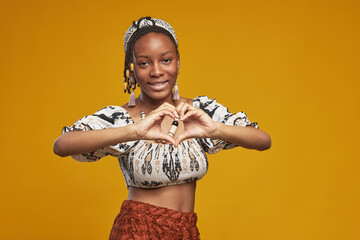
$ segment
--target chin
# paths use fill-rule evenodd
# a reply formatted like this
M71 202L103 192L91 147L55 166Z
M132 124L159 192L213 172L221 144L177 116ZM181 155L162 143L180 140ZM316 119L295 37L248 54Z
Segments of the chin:
M151 98L155 100L162 100L166 99L170 97L171 99L172 95L172 92L168 93L169 92L165 93L166 92L162 93L163 92L159 93L155 93L150 95Z
M142 94L145 95L150 98L154 100L164 100L170 98L172 98L172 88L166 88L168 89L164 89L161 91L154 91L151 89L142 89Z

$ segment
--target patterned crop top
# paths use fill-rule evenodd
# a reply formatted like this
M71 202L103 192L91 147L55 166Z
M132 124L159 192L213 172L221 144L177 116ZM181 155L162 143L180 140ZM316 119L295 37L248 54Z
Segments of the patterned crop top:
M144 140L130 141L110 146L88 153L74 155L71 157L80 162L91 162L96 161L105 156L110 155L117 157L120 165L121 170L124 176L127 187L154 188L195 181L200 179L206 174L208 167L208 161L205 152L212 154L224 149L230 149L236 147L234 144L220 140L206 138L204 139L191 139L183 141L176 148L171 144L167 144L155 143ZM109 106L99 110L95 114L86 116L79 120L72 126L63 127L63 134L70 131L81 131L121 127L134 123L127 111L123 108L118 106ZM244 126L253 126L258 128L257 123L250 122L244 112L240 112L235 114L229 112L227 108L205 96L201 96L193 99L193 106L201 109L207 113L213 120L229 125Z

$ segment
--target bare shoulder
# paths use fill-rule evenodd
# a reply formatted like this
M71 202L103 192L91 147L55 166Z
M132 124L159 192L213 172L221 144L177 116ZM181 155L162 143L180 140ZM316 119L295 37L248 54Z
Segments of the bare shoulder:
M129 103L126 103L120 107L124 108L134 121L136 122L137 119L138 121L137 116L138 114L139 116L140 111L138 105L137 103L137 105L133 107L129 107L128 104Z
M193 104L193 99L192 99L181 97L180 100L180 102L183 102L188 104L191 105Z
M124 108L126 111L131 112L136 111L138 107L138 104L134 105L136 106L130 107L129 108L128 103L126 103L120 107Z
M126 103L120 107L124 108L127 112L128 111L130 110L130 107L128 107L128 103Z

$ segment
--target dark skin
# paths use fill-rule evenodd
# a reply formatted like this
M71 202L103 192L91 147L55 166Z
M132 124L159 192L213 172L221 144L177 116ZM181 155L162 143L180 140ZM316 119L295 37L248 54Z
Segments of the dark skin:
M67 133L56 139L54 146L54 152L63 157L75 154L90 152L108 146L123 142L139 140L156 141L161 140L176 146L183 140L193 138L208 138L224 140L249 149L265 150L271 147L271 141L269 135L263 131L252 127L230 126L213 121L205 112L192 106L192 99L184 98L174 101L172 97L172 90L174 86L179 72L180 58L177 53L175 45L167 35L160 33L150 32L139 38L134 44L134 53L135 77L141 89L141 94L135 107L128 108L127 104L123 105L133 119L135 123L124 127L89 131L76 131ZM128 198L134 200L185 212L194 212L194 206L196 182L181 184L152 189L146 189L130 187ZM174 117L179 119L179 126L173 139L167 134ZM142 110L146 113L146 118L142 120L139 115Z
M172 89L174 86L179 72L180 62L180 58L173 43L169 37L163 34L155 33L148 33L137 40L134 46L134 55L135 77L141 89L141 95L136 101L136 107L129 107L125 103L122 107L126 109L136 124L141 122L140 113L142 111L146 113L146 117L155 110L167 109L172 115L165 115L160 121L158 130L166 136L174 117L179 117L174 107L182 103L192 104L192 99L182 98L176 101L172 99ZM196 182L182 184L153 189L148 189L129 187L129 192L128 199L150 203L154 205L161 206L184 212L194 212L194 207ZM174 137L175 139L183 130L183 123L179 120L179 126ZM164 86L154 86L149 84L156 82L165 82ZM150 136L153 138L160 144L155 137ZM153 129L154 125L149 125Z
M128 107L127 104L123 105L132 117L135 123L141 123L140 112L144 111L147 115L152 112L161 109L167 109L171 114L161 119L159 130L163 134L167 134L174 117L182 117L182 121L179 121L179 126L174 137L176 144L187 138L200 137L209 137L217 131L218 125L205 113L202 110L192 107L192 99L182 98L176 101L172 99L172 89L175 84L179 72L180 62L180 58L176 51L175 46L168 36L158 33L150 33L141 37L134 45L134 53L135 77L141 89L141 95L137 100L138 104L134 107ZM185 212L193 212L194 206L196 182L174 185L150 190L146 189L130 187L128 199L136 200ZM165 86L153 87L150 84L154 82L163 82L166 81ZM148 125L153 128L153 125ZM252 130L258 131L253 128Z

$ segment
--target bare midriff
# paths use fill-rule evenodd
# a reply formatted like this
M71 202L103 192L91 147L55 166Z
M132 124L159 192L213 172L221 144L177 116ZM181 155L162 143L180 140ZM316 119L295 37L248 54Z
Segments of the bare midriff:
M195 194L196 185L196 181L193 182L174 185L159 188L149 189L134 187L129 187L129 191L128 200L131 200L143 202L158 206L167 208L183 212L194 212Z
M178 184L157 188L151 188L129 187L129 191L128 200L131 200L148 203L153 205L167 208L183 212L194 212L196 181L192 181L194 182ZM140 114L140 109L134 108L129 108L126 103L123 107L129 114L134 122L135 123L141 121ZM161 123L161 127L164 133L168 133L171 126L174 120L166 115ZM180 121L176 132L174 138L184 131L184 127L182 122ZM192 104L192 99L181 98L180 102L187 102L188 104ZM149 140L147 141L156 143L158 142Z

